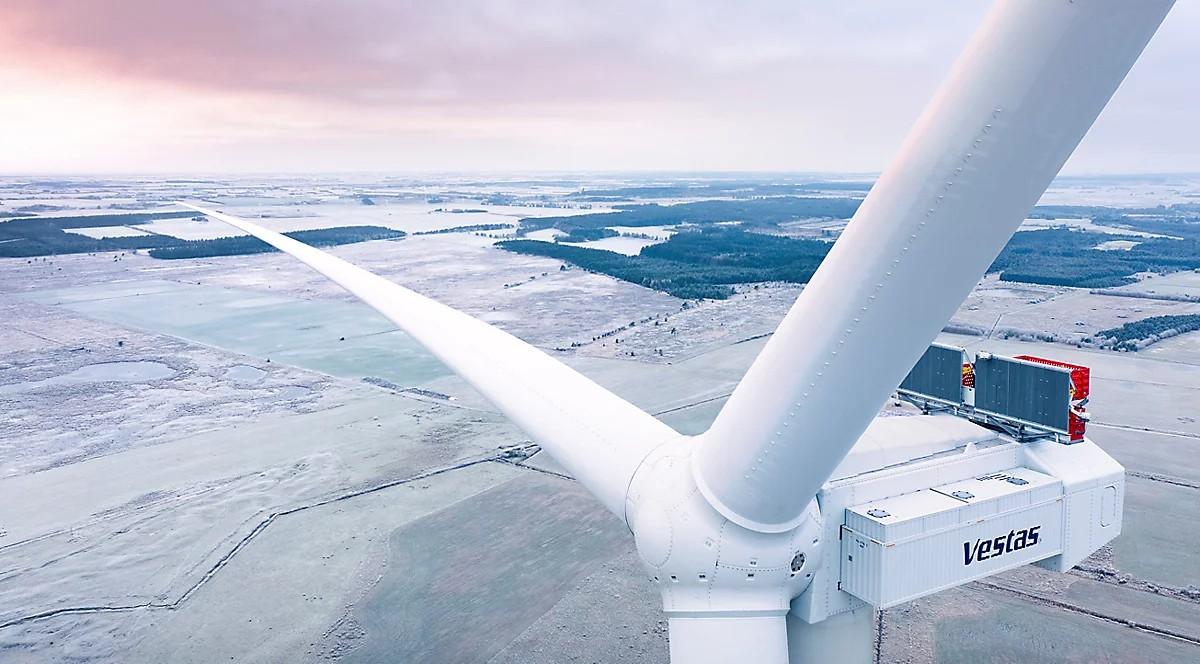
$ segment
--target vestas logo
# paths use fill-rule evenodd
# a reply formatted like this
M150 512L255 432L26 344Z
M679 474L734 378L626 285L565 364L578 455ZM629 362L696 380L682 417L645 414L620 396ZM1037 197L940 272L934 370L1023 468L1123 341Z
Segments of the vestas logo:
M1040 525L1024 529L1012 530L1006 535L1001 535L989 540L977 540L973 543L964 541L964 564L969 565L975 562L993 558L1037 544L1039 540Z

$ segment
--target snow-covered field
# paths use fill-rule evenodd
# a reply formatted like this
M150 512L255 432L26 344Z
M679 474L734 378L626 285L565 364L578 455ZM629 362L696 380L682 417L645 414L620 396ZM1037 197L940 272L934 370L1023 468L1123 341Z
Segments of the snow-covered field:
M555 238L567 235L567 233L556 228L546 228L526 233L524 237L527 239L548 242L553 242Z
M1169 236L1093 223L1090 219L1068 218L1060 218L1056 219L1026 219L1017 231L1025 231L1064 227L1073 229L1105 234L1149 238Z
M83 228L73 228L66 231L93 238L133 237L142 236L149 234L144 230L127 226L105 226L107 227Z
M1095 178L1069 177L1056 179L1039 201L1039 205L1078 205L1124 207L1153 207L1159 205L1194 202L1200 191L1200 182L1193 176L1181 175L1177 176L1149 176L1142 178L1099 177Z
M623 235L644 235L663 241L667 240L677 232L675 225L659 225L657 226L610 226L611 229Z
M659 599L650 591L624 528L571 481L516 465L503 448L528 440L472 391L330 283L281 254L164 262L145 257L56 256L50 261L0 260L0 662L382 661L557 662L599 652L622 664L663 661L667 653ZM1092 366L1091 436L1128 468L1125 533L1085 567L1111 575L1014 570L991 580L1018 593L975 584L886 611L878 649L884 661L957 660L970 643L986 643L992 652L1034 653L1083 661L1195 661L1200 604L1177 591L1200 586L1194 551L1200 548L1200 333L1190 333L1130 354L987 336L944 335L942 341L1005 354L1028 353ZM704 430L801 289L793 284L750 287L729 300L694 304L554 261L495 250L490 239L457 232L336 247L333 253L529 340L687 434ZM434 213L432 209L477 207L469 201L362 204L344 199L356 187L285 178L269 183L198 184L204 196L241 202L229 207L282 229L368 223L416 231L583 210L483 205L488 213ZM1003 283L989 276L954 316L962 325L1076 335L1151 315L1200 311L1198 304ZM1200 294L1200 273L1148 278L1123 290L1178 296ZM194 186L162 181L141 185L130 199L179 198ZM452 402L362 383L368 374L456 397ZM170 221L162 229L223 228L216 222ZM1185 639L1120 626L1160 626ZM555 537L577 543L567 548L534 545ZM469 623L468 632L429 627Z
M176 218L172 219L162 219L137 225L136 227L150 232L174 237L185 240L201 240L240 235L245 234L223 223L215 221L198 221L188 218Z
M1126 240L1112 240L1110 241L1106 241L1096 245L1095 249L1105 251L1128 251L1139 244L1139 242Z

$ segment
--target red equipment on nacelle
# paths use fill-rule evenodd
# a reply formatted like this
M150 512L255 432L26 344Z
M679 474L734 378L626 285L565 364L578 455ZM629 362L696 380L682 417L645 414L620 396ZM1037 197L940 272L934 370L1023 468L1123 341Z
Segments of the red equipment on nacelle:
M1078 442L1084 439L1088 417L1086 406L1090 392L1090 371L1089 367L1028 355L1018 355L1016 359L1039 363L1070 370L1070 406L1069 433L1071 442Z

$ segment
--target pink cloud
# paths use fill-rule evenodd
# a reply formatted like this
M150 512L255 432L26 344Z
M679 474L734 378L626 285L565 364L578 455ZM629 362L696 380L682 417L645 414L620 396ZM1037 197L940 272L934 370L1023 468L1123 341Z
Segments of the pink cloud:
M619 98L631 93L643 96L690 77L684 63L647 52L634 23L621 23L621 12L590 13L549 4L543 9L501 3L425 4L378 1L346 3L269 0L210 0L203 2L164 2L160 0L9 0L0 10L0 22L7 24L9 35L0 49L6 59L48 66L86 67L102 75L156 80L179 85L262 92L277 92L358 102L425 104L459 103L474 99L497 103L532 98Z
M36 165L57 171L75 164L134 169L160 156L183 169L196 168L201 149L214 169L250 163L266 168L295 168L298 154L310 154L324 168L702 168L875 170L882 167L992 0L911 0L902 3L690 0L571 2L553 0L2 0L0 4L0 80L6 92L0 122L11 129L0 166L18 172ZM1073 162L1077 169L1195 169L1197 147L1190 127L1195 88L1184 84L1196 59L1200 10L1180 2Z

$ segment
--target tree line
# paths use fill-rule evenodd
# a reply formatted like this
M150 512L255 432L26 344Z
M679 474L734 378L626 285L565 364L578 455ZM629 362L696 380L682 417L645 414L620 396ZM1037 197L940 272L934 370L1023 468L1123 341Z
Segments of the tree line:
M672 205L646 204L616 206L616 211L568 216L525 218L521 220L521 233L548 228L558 228L570 233L572 229L591 229L618 226L647 226L691 224L704 226L725 222L738 222L751 227L773 227L785 222L808 218L833 218L844 219L852 216L861 202L857 199L838 198L794 197L789 196L740 200L710 200Z
M426 235L456 233L489 231L512 228L512 224L500 223L488 223L484 224L465 225L446 228L414 232L413 235Z
M1156 316L1124 324L1119 327L1098 332L1096 336L1107 340L1109 345L1115 349L1136 351L1140 347L1156 341L1192 331L1200 330L1200 314Z
M499 243L500 248L572 262L581 267L686 298L700 297L722 299L731 294L730 284L775 281L807 283L831 247L829 243L746 231L738 227L709 227L701 230L676 233L668 241L643 248L637 257L599 250L531 240L515 240ZM1016 233L988 270L1006 281L1089 288L1106 288L1131 283L1137 273L1200 269L1200 239L1134 238L1060 228ZM1112 239L1134 239L1140 243L1129 250L1099 250L1094 247Z
M739 229L719 228L674 234L667 242L643 248L639 255L629 256L613 252L548 242L528 240L511 240L498 243L498 247L518 253L548 257L569 262L583 268L664 292L685 299L727 299L732 293L734 284L774 281L807 282L831 246L827 243L747 232Z
M76 233L67 232L52 219L31 218L0 222L0 257L16 257L23 258L69 254L126 251L171 246L184 241L168 236L147 234L127 237L95 238Z
M186 241L170 246L152 249L148 254L152 257L162 259L177 259L256 254L278 251L273 247L253 236L237 236L212 239ZM374 240L403 238L406 234L400 231L378 226L348 226L288 232L284 235L314 247L334 246Z
M1007 281L1086 288L1104 288L1124 285L1135 281L1134 275L1143 272L1166 272L1200 268L1200 239L1142 238L1057 228L1016 233L991 266L988 272L999 272L1001 280ZM1114 239L1137 241L1137 245L1128 250L1099 250L1096 246Z
M603 201L645 199L684 198L693 198L726 196L746 198L768 196L800 195L817 191L835 191L866 192L871 189L873 182L857 181L825 181L794 183L772 183L733 180L721 182L711 182L700 184L681 184L630 186L592 189L583 188L567 196L573 200L599 200Z

